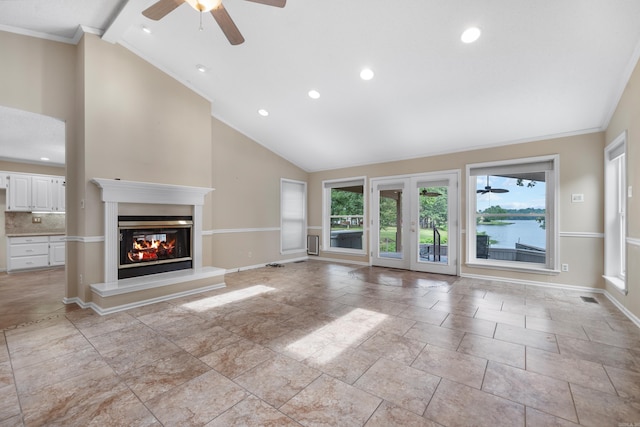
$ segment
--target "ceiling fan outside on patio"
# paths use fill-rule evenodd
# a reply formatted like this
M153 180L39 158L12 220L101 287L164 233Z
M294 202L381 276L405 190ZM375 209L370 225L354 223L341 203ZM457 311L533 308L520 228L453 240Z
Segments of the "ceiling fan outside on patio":
M486 186L482 189L477 190L478 195L479 194L494 193L506 193L510 191L506 189L496 188L492 188L489 184L489 175L487 175L487 182Z
M437 197L442 195L441 193L433 191L428 191L425 187L420 193L421 196L430 197Z
M221 0L160 0L143 11L142 14L146 17L153 20L160 20L182 4L187 3L202 14L203 13L210 12L231 44L235 46L244 42L244 38L224 7ZM284 7L287 0L246 0L253 2L276 7Z

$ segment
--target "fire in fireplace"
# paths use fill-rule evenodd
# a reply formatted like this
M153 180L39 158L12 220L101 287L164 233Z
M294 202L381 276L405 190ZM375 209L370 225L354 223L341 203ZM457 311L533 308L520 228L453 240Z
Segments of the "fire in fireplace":
M193 222L191 216L118 216L120 243L118 278L122 279L152 274L192 268L191 245L191 238Z

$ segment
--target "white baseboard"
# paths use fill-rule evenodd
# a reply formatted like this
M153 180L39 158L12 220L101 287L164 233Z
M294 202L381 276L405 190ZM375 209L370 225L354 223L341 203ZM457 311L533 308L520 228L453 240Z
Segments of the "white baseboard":
M578 291L602 294L608 299L625 315L637 326L640 328L640 318L631 312L612 296L605 289L588 287L565 284L559 284L516 279L500 277L488 276L473 274L461 274L460 277L479 279L510 283L514 283L533 286L559 289L564 290Z
M640 318L635 315L624 306L607 291L603 290L601 293L605 295L617 308L631 320L634 324L640 328Z
M112 307L104 309L100 307L93 302L86 303L77 297L71 298L63 298L63 303L68 304L74 303L78 305L83 309L90 308L100 315L104 315L144 306L160 302L168 301L174 299L226 287L224 282L218 284L186 291L171 294L136 302Z
M299 262L308 260L309 258L307 255L302 257L275 261L268 263L262 263L253 265L238 267L225 270L227 274L261 268L268 266L271 264L283 264Z
M579 286L564 284L552 283L518 279L484 275L461 273L460 277L494 281L501 282L512 283L542 287L554 288L558 289L588 292L602 293L602 289L583 286Z
M357 261L333 258L319 257L314 256L312 259L319 260L319 261L332 262L348 264L363 266L368 266L372 265L368 262L362 261Z

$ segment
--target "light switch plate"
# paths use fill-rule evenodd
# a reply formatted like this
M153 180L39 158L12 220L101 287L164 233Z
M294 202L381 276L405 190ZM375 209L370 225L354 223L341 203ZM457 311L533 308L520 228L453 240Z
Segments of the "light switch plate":
M572 203L579 203L584 202L584 195L582 194L573 194L572 193L571 198Z

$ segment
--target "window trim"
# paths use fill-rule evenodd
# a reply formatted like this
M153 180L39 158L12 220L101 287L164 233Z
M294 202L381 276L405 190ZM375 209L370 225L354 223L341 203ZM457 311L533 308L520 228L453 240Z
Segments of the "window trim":
M303 181L281 178L280 183L280 252L282 255L306 252L307 248L307 231L308 227L307 204L307 183ZM301 225L302 233L299 247L287 249L284 249L284 238L286 231L284 212L285 212L285 199L283 196L285 184L298 184L302 186L302 227Z
M603 277L607 283L624 295L628 294L627 276L620 270L625 270L627 251L626 247L627 235L627 175L627 131L625 130L604 148L604 185L605 191L604 212L605 216L604 241L604 273ZM623 205L622 221L623 229L619 228L619 220L609 227L610 219L619 215L621 201ZM620 183L620 163L622 163L622 183ZM612 237L612 234L618 234L617 238ZM624 235L619 234L623 231Z
M326 180L322 181L322 251L332 253L356 255L367 255L367 247L369 229L368 225L367 206L368 201L367 192L367 180L366 176L353 177L338 179ZM362 185L363 189L363 224L362 249L341 248L331 247L331 223L330 219L331 213L331 208L330 204L331 196L331 189L341 187L352 186L354 185Z
M559 154L471 164L466 165L467 204L466 209L467 220L466 231L466 265L469 267L494 269L556 275L560 273L559 266L559 217L558 213L559 207L559 179L560 173ZM546 214L545 218L546 242L546 264L538 264L514 261L505 261L476 258L476 187L475 180L479 173L475 172L472 176L472 171L486 172L492 169L506 169L510 167L519 167L536 164L542 165L551 162L551 168L546 185Z

